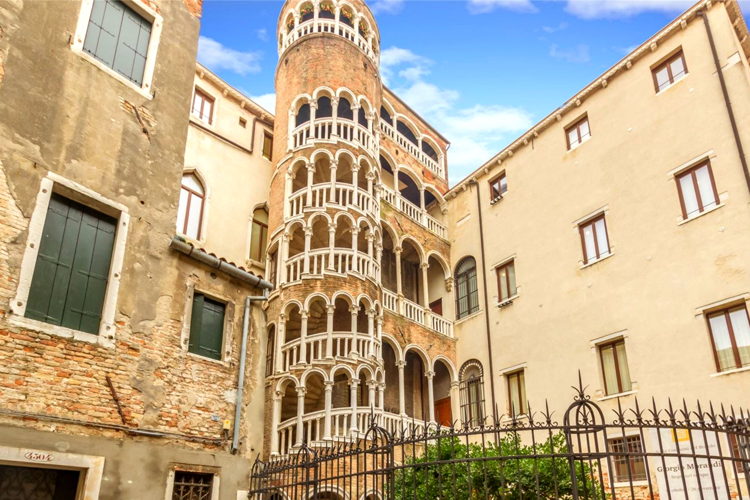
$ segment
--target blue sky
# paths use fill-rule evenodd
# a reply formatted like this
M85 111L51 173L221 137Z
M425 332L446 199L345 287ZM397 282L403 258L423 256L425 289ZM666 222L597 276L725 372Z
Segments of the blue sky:
M450 182L454 184L583 87L691 5L693 0L463 0L441 1L412 0L371 0L381 33L381 71L388 85L453 143L449 152ZM231 84L274 112L274 74L277 57L275 38L276 23L282 2L251 0L205 0L198 59ZM750 14L750 0L743 0L745 15Z

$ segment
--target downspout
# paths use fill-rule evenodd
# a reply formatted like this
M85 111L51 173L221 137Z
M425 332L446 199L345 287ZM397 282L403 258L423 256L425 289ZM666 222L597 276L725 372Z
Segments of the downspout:
M244 396L245 366L246 368L247 348L251 311L251 306L253 302L267 301L268 295L268 289L264 288L262 296L248 296L245 298L240 358L238 383L236 391L236 404L233 431L233 437L231 451L232 455L236 453L239 447L240 433L240 425Z
M705 10L701 10L696 13L703 19L711 50L716 71L719 79L726 108L732 129L737 150L740 162L742 166L745 179L749 192L750 190L750 171L745 156L744 150L738 128L736 122L720 62L717 52L709 21Z
M494 369L492 349L492 342L490 330L489 302L488 297L486 263L483 225L481 196L478 182L474 178L468 182L476 187L477 199L477 205L479 225L480 243L480 249L482 265L485 317L487 344L489 362L488 365L490 377L491 395L492 409L495 419L498 419L494 379L495 374Z

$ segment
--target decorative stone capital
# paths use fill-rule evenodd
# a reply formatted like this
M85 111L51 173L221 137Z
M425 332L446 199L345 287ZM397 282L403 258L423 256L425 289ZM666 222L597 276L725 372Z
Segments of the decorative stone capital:
M401 246L395 246L393 249L394 254L399 255L402 253L403 249Z
M304 232L305 236L312 236L313 232L313 228L311 226L308 226L304 227Z
M334 314L335 310L335 305L333 304L327 304L326 307L327 314L331 315Z
M359 308L355 306L350 306L349 311L352 315L357 315L359 311Z
M452 277L450 277L445 280L445 287L448 292L452 291L453 286L454 282L454 278Z
M331 233L335 233L336 229L336 225L333 223L329 223L328 228L329 232Z
M458 381L452 381L450 385L451 387L451 389L459 389L460 387L460 382Z
M420 262L420 267L423 271L424 270L428 269L429 265L429 263L427 262L422 262L421 264Z
M332 391L335 384L335 382L331 380L326 380L328 381L324 381L324 390L328 392L328 391Z
M281 402L283 398L284 394L282 391L274 391L274 393L272 397L274 402Z
M302 386L298 386L297 385L296 390L298 397L303 397L306 395L307 389L306 387Z
M308 311L303 309L303 310L300 311L300 316L302 320L307 320L309 316L309 315Z
M435 372L431 370L429 370L425 372L425 377L429 380L435 377Z
M397 360L395 364L396 364L397 367L401 369L405 367L406 366L406 362L403 360Z

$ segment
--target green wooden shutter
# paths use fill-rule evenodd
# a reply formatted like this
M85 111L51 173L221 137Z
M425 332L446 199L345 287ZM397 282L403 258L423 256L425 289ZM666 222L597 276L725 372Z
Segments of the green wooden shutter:
M50 200L26 308L26 317L94 334L98 334L110 266L116 227L116 220L57 195L53 194Z
M194 293L191 321L190 336L188 351L193 353L213 359L220 360L223 340L225 305L206 297L202 294Z

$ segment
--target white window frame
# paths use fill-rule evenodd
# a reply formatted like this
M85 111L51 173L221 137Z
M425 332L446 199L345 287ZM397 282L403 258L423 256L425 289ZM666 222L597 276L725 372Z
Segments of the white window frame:
M225 366L229 366L232 356L233 334L233 329L235 310L234 304L230 298L213 292L207 292L193 281L187 285L186 301L184 309L182 326L180 338L181 348L185 354L191 358ZM221 302L225 305L224 319L222 335L222 355L220 360L212 359L195 353L189 352L189 345L192 316L193 299L195 293L200 293L211 299Z
M87 498L95 499L99 497L105 461L105 457L99 456L85 455L46 450L14 447L0 446L0 463L12 466L25 467L39 467L49 469L72 469L82 472L79 481L79 487L81 498Z
M528 362L524 362L504 368L499 371L499 374L502 379L502 396L505 406L507 407L510 400L510 393L508 385L507 375L522 371L524 375L524 391L526 395L527 406L529 401L528 394L527 376L528 374ZM527 412L528 407L515 416L516 420L528 418ZM510 418L508 412L507 418ZM510 410L510 408L506 408L506 410Z
M638 382L634 379L630 362L628 364L628 370L630 377L631 390L608 395L606 393L606 383L604 375L604 368L601 361L600 348L604 345L612 342L616 340L622 340L625 346L626 353L629 352L630 339L628 330L621 330L590 341L590 348L596 364L600 388L595 391L595 395L598 401L604 401L638 393Z
M207 470L203 467L199 465L191 466L181 464L181 465L171 467L168 473L164 499L167 500L172 500L174 491L174 487L175 471L199 473L212 474L214 475L211 488L211 500L219 500L220 486L220 475L218 471Z
M82 0L81 7L74 35L71 44L71 50L106 73L115 78L148 99L153 99L152 83L157 53L163 26L163 17L154 9L145 3L135 0L120 0L126 5L135 11L145 19L152 23L152 27L141 86L138 85L84 51L83 47L92 11L95 0Z
M183 170L183 171L180 177L180 191L182 188L182 178L186 175L194 175L202 185L204 190L202 217L200 221L200 231L199 238L195 239L183 233L177 227L177 220L175 219L174 227L177 234L191 241L201 243L205 243L207 239L207 235L209 231L209 226L206 222L209 216L211 191L205 177L202 174L197 167L191 167ZM178 209L177 216L179 216L179 197L178 200Z
M16 294L11 305L11 315L9 319L12 324L57 336L88 342L110 348L114 348L116 331L115 317L130 217L127 206L111 200L88 188L54 173L50 172L41 182L40 188L29 224L27 237ZM98 335L51 324L25 317L27 303L41 239L51 197L53 193L59 193L68 198L100 211L117 219L117 225L107 284Z

